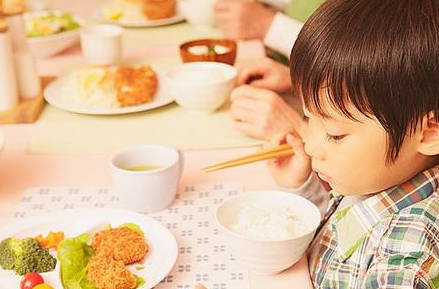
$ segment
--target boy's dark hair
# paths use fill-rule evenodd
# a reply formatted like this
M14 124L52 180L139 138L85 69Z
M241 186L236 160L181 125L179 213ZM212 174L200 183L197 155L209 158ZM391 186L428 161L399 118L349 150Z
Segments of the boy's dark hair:
M327 113L322 104L324 100L318 93L323 87L328 91L329 103L338 111L355 121L346 106L350 103L366 116L375 116L388 133L387 163L393 162L397 157L406 136L411 134L420 126L422 117L431 112L437 121L439 114L439 0L328 0L315 12L305 24L296 41L291 53L291 77L293 85L293 95L301 96L306 108L325 117Z

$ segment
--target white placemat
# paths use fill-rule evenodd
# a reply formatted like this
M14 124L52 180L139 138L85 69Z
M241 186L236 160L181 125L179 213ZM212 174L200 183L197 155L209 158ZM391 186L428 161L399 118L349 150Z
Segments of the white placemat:
M149 215L159 221L172 231L179 245L179 256L175 265L170 274L154 289L192 289L195 283L202 283L213 289L249 289L248 270L243 270L230 253L214 221L213 216L215 207L226 198L237 194L243 191L243 186L239 184L219 183L212 184L189 186L181 188L173 205L166 210ZM119 201L111 190L103 188L33 188L25 192L16 211L15 218L22 218L48 211L65 209L82 208L119 207Z

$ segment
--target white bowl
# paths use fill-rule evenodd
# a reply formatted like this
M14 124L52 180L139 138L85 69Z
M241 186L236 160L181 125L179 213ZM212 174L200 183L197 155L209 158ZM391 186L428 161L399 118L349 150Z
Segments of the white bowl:
M321 220L321 216L317 207L305 198L287 192L266 190L244 193L231 198L222 203L217 209L215 217L230 249L235 258L254 273L262 275L274 275L288 268L298 261L305 252L310 243ZM236 222L240 211L245 206L251 206L260 207L273 206L284 206L291 209L304 228L298 235L286 238L270 239L269 238L261 239L254 238L239 234L230 229L230 225Z
M59 53L67 49L79 41L79 37L81 30L84 24L83 20L73 15L74 20L82 27L76 29L63 32L51 35L38 37L28 37L28 43L30 49L36 57L42 58L51 56ZM60 14L63 12L55 11L36 11L34 12L30 12L25 14L25 18L35 16L41 16L46 15L50 13Z
M179 105L188 109L192 112L198 114L207 114L212 113L226 102L233 88L236 75L236 69L232 66L227 64L216 62L192 62L179 65L169 70L166 74L166 79L169 86L171 94Z

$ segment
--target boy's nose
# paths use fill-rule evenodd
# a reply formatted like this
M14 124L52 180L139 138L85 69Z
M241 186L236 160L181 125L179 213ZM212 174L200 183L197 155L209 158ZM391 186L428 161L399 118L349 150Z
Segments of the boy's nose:
M316 134L313 133L313 131L308 129L306 134L305 134L303 139L305 144L304 147L305 152L312 158L315 159L320 160L324 160L325 158L325 154L323 149L321 145L319 145L323 143L319 139Z
M305 142L305 146L304 147L305 151L312 159L323 160L324 160L324 153L322 149L320 149L309 142Z

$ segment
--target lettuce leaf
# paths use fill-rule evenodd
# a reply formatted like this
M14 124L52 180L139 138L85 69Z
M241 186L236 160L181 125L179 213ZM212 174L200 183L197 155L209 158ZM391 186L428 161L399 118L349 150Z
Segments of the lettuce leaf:
M125 227L127 227L144 235L144 234L140 226L134 223L124 223L120 225L119 224L118 228ZM112 229L112 226L109 224L107 224L103 229L105 230Z
M75 238L68 238L61 242L58 249L57 257L60 262L61 268L61 280L65 289L97 289L87 278L87 266L90 259L94 254L92 247L87 244L90 237L90 234L83 234Z
M139 225L138 225L134 223L124 223L117 227L127 227L142 234L143 236L144 234L142 230Z
M146 282L144 278L136 275L134 274L133 274L137 281L136 287L134 288L138 288L143 285L147 283Z

